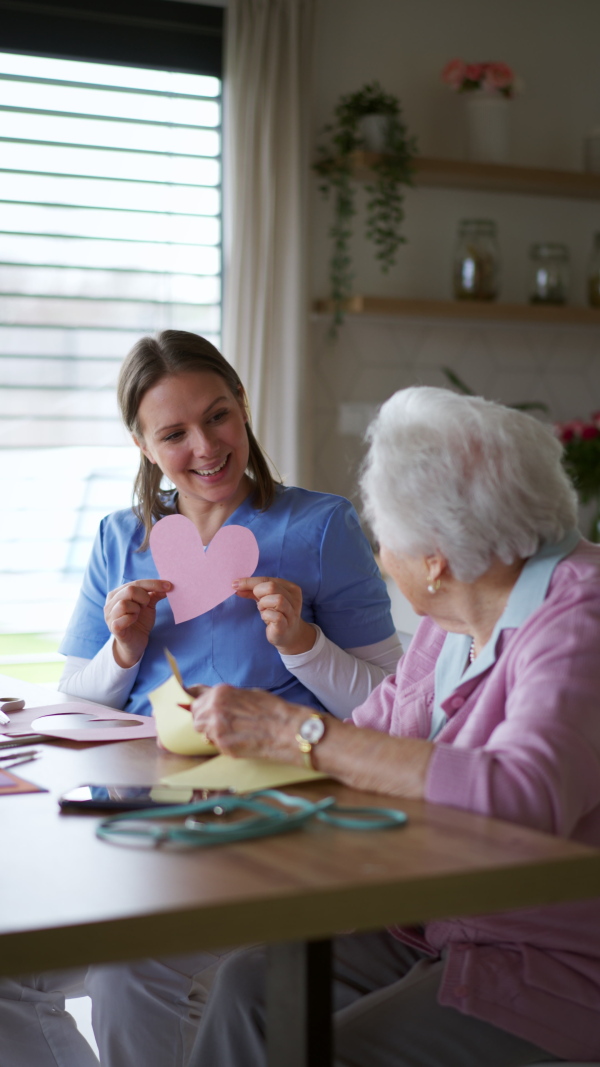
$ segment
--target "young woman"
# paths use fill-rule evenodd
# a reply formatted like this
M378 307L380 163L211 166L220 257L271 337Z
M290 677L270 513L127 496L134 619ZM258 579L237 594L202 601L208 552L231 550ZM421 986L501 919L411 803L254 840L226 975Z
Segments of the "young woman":
M165 646L177 657L185 683L212 685L225 681L238 687L261 687L288 700L345 717L394 669L401 652L390 615L389 598L354 510L346 499L276 484L251 429L245 391L235 371L209 342L191 333L167 331L156 338L142 338L123 363L119 383L119 401L124 420L141 452L135 507L114 513L102 521L75 611L60 650L67 655L60 690L136 713L151 714L148 694L170 676ZM0 1027L3 1051L11 1067L97 1067L96 1058L64 1009L65 998L90 994L93 1005L93 1022L103 1067L183 1067L188 1062L204 1000L223 953L199 953L189 956L25 977L0 981ZM175 512L192 520L206 546L226 522L250 527L261 549L256 576L241 575L237 594L198 618L176 625L167 598L168 574L159 579L148 545L153 522ZM161 490L163 474L175 488Z
M124 361L119 382L119 400L123 419L140 451L136 507L110 515L102 521L78 602L60 650L68 656L60 690L140 714L151 714L148 694L171 673L163 653L166 646L176 656L186 683L216 684L223 681L241 687L259 687L343 717L351 712L396 665L401 652L391 618L388 596L353 507L345 499L276 484L251 429L245 391L235 371L210 343L194 334L167 330L156 339L143 338ZM159 579L147 542L154 521L175 511L192 520L206 546L225 523L250 527L261 550L256 576L239 575L238 595L195 619L176 625L166 595L169 583ZM163 474L175 488L161 491Z

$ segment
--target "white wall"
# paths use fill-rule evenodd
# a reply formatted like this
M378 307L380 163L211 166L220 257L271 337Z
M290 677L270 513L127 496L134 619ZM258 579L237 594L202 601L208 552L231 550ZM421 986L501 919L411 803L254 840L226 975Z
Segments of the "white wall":
M581 170L583 135L600 122L600 4L595 0L408 0L319 0L315 81L315 140L340 96L375 78L399 97L410 131L418 136L420 155L465 158L463 99L440 83L439 73L447 60L457 56L473 61L496 59L508 62L525 81L525 93L511 104L511 163ZM398 267L388 276L380 275L369 247L361 240L356 241L356 292L444 299L450 297L450 265L458 219L465 217L491 217L497 219L504 266L503 300L526 299L528 245L537 240L557 240L569 243L574 261L573 298L576 303L584 302L583 280L593 232L600 229L600 203L430 190L417 190L408 194L405 232L410 242L401 252ZM314 296L326 296L329 212L317 195L315 181L312 274Z
M315 77L315 138L342 93L354 91L373 78L399 96L410 131L418 135L421 155L464 158L465 140L461 99L439 82L440 71L447 59L459 57L472 61L491 59L508 61L527 84L523 96L511 104L512 128L511 163L578 170L582 167L582 136L600 121L600 4L595 0L353 0L320 0ZM553 419L567 419L600 408L600 311L598 327L545 327L372 317L349 319L334 350L328 345L325 320L313 315L312 344L314 382L314 488L353 495L356 468L363 450L360 437L339 433L345 404L380 403L394 390L413 383L446 384L439 368L448 363L486 396L506 402L539 399L549 403ZM600 202L415 188L406 198L406 233L410 242L400 251L399 264L387 277L379 274L370 248L360 238L355 241L356 293L449 300L452 254L458 222L462 217L491 217L498 222L504 277L501 300L526 302L529 245L536 240L564 240L571 248L573 264L572 303L583 304L585 271L594 231L600 231ZM315 179L313 194L312 291L315 297L327 296L327 277L329 212L318 196Z
M600 66L598 59L600 8L596 0L378 0L318 0L316 79L316 121L324 122L341 92L352 91L369 79L378 78L387 89L400 95L410 127L420 135L422 154L461 157L449 121L455 96L439 82L439 73L446 60L457 56L470 60L500 59L510 63L526 82L526 92L516 107L514 150L515 162L534 165L579 167L581 134L600 119Z

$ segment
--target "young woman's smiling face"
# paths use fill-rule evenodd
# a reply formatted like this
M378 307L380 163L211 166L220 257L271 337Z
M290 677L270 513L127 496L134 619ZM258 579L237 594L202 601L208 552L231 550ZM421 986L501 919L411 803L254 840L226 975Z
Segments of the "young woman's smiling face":
M157 464L179 491L179 511L193 519L196 512L200 514L215 505L230 514L248 495L251 483L245 474L249 457L249 442L246 427L247 418L241 397L235 397L219 374L208 371L191 371L163 378L145 394L139 406L138 417L142 438L136 442L148 459Z

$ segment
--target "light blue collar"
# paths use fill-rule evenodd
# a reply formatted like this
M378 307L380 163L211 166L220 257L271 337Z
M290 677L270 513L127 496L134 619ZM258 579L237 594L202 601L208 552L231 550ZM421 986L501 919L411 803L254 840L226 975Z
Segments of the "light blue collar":
M447 717L441 705L459 685L474 678L488 670L496 662L498 640L503 630L519 628L544 601L555 569L559 562L572 552L582 538L578 530L572 529L560 542L543 546L527 560L510 594L504 611L496 624L489 640L475 660L465 669L473 637L465 634L448 633L437 661L435 671L435 696L431 730L429 740L433 739L445 724Z

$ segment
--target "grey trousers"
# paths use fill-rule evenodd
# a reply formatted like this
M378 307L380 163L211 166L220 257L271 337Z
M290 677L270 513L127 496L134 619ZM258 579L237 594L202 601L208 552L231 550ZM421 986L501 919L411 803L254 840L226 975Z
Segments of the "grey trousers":
M106 965L74 970L0 979L0 1067L99 1067L98 1059L65 1008L65 999L89 995L92 1000L92 1021L103 1067L186 1067L213 976L227 950L158 959L147 959L124 965Z
M556 1058L536 1046L484 1022L436 1003L444 964L405 947L385 931L339 937L334 942L335 1067L521 1067ZM188 1067L266 1067L264 994L266 966L265 948L255 947L234 953L218 968Z

